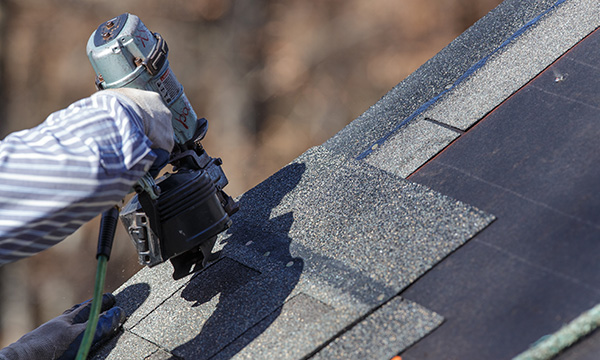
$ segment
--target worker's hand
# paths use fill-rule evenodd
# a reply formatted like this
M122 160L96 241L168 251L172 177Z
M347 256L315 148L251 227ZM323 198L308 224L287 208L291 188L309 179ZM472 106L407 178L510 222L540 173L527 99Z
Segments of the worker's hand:
M118 88L105 90L96 93L95 95L105 92L109 92L117 96L121 99L132 102L136 111L142 120L146 136L152 141L152 148L159 148L165 150L170 153L174 145L174 140L172 120L172 114L159 94L155 92L130 88Z
M59 316L47 322L31 332L26 334L17 341L0 351L0 359L16 360L33 359L72 359L76 357L91 310L91 301L89 300L83 303L76 305ZM103 294L101 311L92 345L98 344L114 335L125 320L125 311L119 307L115 307L115 297L111 294Z

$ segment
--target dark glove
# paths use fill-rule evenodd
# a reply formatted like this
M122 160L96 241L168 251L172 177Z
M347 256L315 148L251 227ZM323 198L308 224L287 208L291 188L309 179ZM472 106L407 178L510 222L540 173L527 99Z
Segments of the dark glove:
M16 360L33 359L75 359L85 330L91 309L91 299L83 303L76 305L59 316L43 324L4 349L0 350L0 359ZM115 334L125 320L125 311L119 307L115 307L115 297L111 294L104 294L102 300L101 313L98 321L92 347L108 339Z
M153 163L148 172L152 175L153 179L157 177L161 169L167 165L170 158L170 153L163 149L158 148L151 151L156 157Z

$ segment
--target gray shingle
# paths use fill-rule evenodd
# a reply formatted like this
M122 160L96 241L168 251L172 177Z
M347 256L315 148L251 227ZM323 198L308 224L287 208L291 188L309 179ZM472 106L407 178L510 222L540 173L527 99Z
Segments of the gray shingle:
M170 285L169 291L149 291L145 281L155 284L172 282L165 266L155 272L148 270L136 276L137 285L128 283L124 289L145 288L146 303L154 306L141 306L145 315L138 323L128 325L131 332L182 358L199 359L235 355L240 358L300 358L312 353L381 306L431 267L490 223L494 217L469 206L359 161L349 160L318 147L312 149L258 186L244 194L240 200L242 210L237 214L233 227L218 242L223 257L183 285ZM359 328L377 330L384 318L376 316ZM424 323L414 328L416 334L425 334L440 322Z
M442 317L414 303L396 296L390 301L370 315L364 320L321 350L311 359L316 360L345 359L377 359L388 360L421 338L441 324Z
M459 136L460 132L440 125L421 117L405 125L406 127L397 131L381 146L381 149L373 149L373 153L369 157L365 158L366 162L381 169L402 177L408 176L443 149ZM376 144L373 146L377 147L380 145Z
M506 0L458 37L435 56L391 90L380 100L359 117L326 142L324 146L336 154L351 157L357 157L367 150L376 142L398 130L405 120L424 106L448 89L472 67L499 47L516 32L534 18L551 8L557 0L540 0L534 1Z
M600 11L600 2L593 0L582 0L580 1L558 1L556 6L529 27L513 41L507 43L496 51L470 76L460 83L424 112L423 116L440 121L460 129L465 130L479 120L495 107L520 88L595 29L598 25L596 14Z
M95 353L91 354L90 358L97 359L105 359L110 360L131 359L134 353L136 359L143 359L154 355L160 353L160 349L156 345L133 334L128 331L125 331L112 339L101 348L100 350ZM154 359L158 359L158 357L153 357Z

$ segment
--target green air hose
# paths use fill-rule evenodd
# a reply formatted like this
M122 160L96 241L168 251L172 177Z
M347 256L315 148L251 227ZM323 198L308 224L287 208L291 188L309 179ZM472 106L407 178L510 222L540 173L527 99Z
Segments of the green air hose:
M513 358L513 360L546 360L554 358L563 351L567 349L595 330L600 327L600 304L597 305L583 313L569 323L565 325L553 334L544 336L524 352Z
M106 271L107 265L110 255L118 221L119 209L115 206L103 213L102 216L98 241L98 248L96 257L98 261L92 303L89 318L76 358L78 360L86 360L93 341L98 321L101 308Z
M79 360L85 360L91 347L98 321L102 300L105 277L108 258L104 255L98 256L98 262L93 297L91 309L88 322L76 359Z

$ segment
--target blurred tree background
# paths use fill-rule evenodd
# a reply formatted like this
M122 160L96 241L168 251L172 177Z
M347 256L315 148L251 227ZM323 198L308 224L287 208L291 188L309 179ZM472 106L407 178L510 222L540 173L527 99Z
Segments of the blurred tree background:
M321 144L366 110L387 92L498 4L500 0L195 0L121 0L117 2L94 0L0 0L0 88L1 138L14 131L35 126L50 114L94 92L94 74L85 53L86 41L100 23L125 12L137 14L150 30L160 33L170 46L169 60L197 113L210 121L209 133L203 143L210 155L223 158L225 171L230 181L227 192L235 197L257 184L310 147ZM95 251L99 219L95 219L59 245L38 255L0 268L0 345L4 346L76 303L91 297L95 270ZM120 225L108 270L107 290L115 289L139 269L135 250Z

